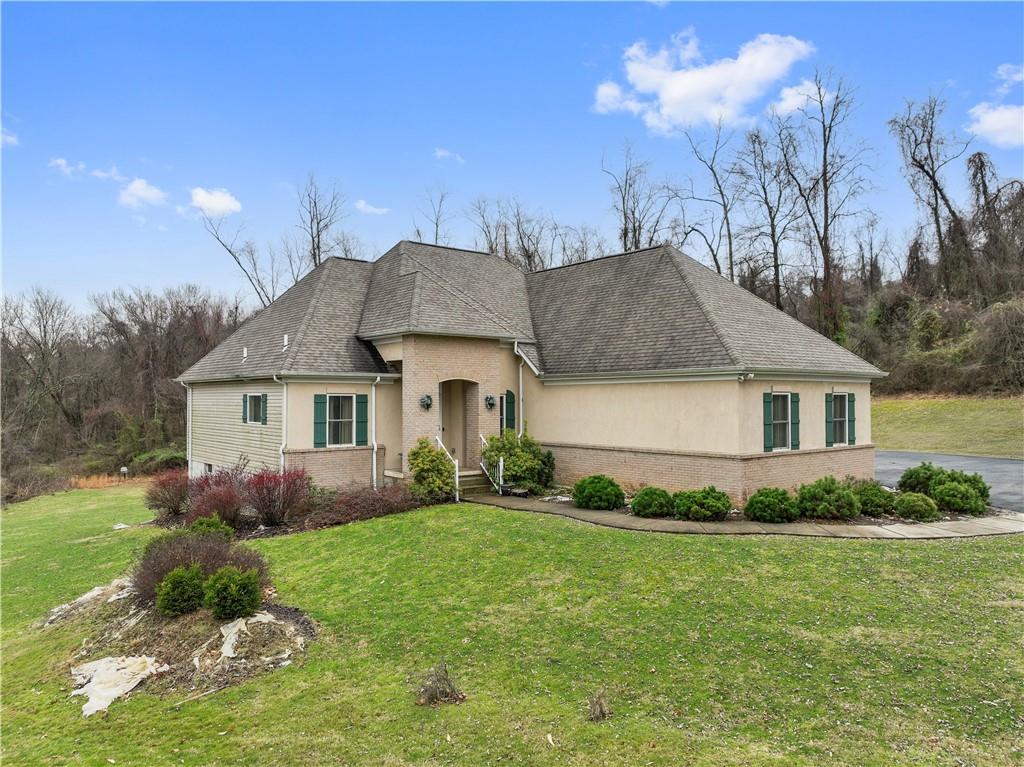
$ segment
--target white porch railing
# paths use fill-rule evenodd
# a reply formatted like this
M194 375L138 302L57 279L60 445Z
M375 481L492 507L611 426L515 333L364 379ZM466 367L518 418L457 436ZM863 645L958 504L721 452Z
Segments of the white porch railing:
M453 457L445 447L440 437L435 435L435 439L437 443L454 467L455 503L459 502L459 465L458 460L453 458Z
M504 457L500 455L497 470L497 479L493 474L486 464L483 458L483 452L481 456L480 466L484 473L488 478L495 490L500 494L500 487L503 482ZM481 442L482 448L486 448L487 443L485 438L482 433L479 435Z

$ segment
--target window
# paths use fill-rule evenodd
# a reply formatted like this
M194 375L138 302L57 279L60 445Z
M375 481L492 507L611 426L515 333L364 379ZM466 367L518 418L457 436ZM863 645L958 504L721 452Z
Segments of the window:
M505 428L505 395L501 394L498 399L499 423L499 429L498 433L503 436Z
M212 474L213 472L213 465L210 463L205 463L204 466L204 473L207 474Z
M349 446L354 445L354 395L328 395L327 429L327 446Z
M847 443L847 436L848 432L847 423L847 395L834 393L832 399L833 439L833 445L843 445Z
M251 424L261 424L263 421L263 395L259 394L247 394L247 422Z
M775 393L772 397L772 426L773 444L775 450L788 449L790 445L790 395L786 393Z

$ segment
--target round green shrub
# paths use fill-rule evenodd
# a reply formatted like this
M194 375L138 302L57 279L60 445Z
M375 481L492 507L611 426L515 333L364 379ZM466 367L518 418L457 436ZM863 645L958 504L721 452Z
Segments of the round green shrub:
M934 499L939 486L948 482L962 483L974 489L983 502L987 504L990 496L990 487L984 480L981 475L976 473L970 474L957 470L944 470L933 478L929 487L928 494Z
M216 517L199 517L190 523L187 527L188 532L195 534L219 534L229 538L234 537L234 529Z
M572 495L575 505L581 508L600 510L613 510L622 508L625 503L625 494L619 485L607 475L597 474L580 479L573 488Z
M773 523L793 522L799 515L796 502L786 490L775 488L762 488L753 494L747 501L744 512L747 517L753 521Z
M933 480L946 471L939 467L935 466L929 462L924 462L917 466L908 468L901 476L897 484L897 488L900 492L928 494Z
M259 573L254 570L241 571L233 566L225 566L212 575L206 582L204 592L204 604L211 609L216 618L223 620L232 620L253 615L261 604L261 590Z
M937 486L932 494L935 502L941 511L952 514L968 514L974 516L983 516L986 512L986 504L971 485L962 482L948 481Z
M455 481L454 466L442 449L425 438L420 438L409 454L409 460L413 481L409 489L424 504L442 503L454 499L455 491Z
M800 516L808 518L825 519L851 519L859 514L859 503L853 492L842 486L833 476L826 476L812 483L801 486L797 494L797 506Z
M676 518L685 520L698 521L721 521L725 519L732 508L732 503L728 495L713 486L709 486L699 491L681 491L673 496L675 514Z
M672 498L667 491L656 487L645 487L638 491L632 500L631 507L634 514L640 517L667 517L672 516L674 510Z
M847 487L854 493L859 503L861 513L870 517L880 517L892 515L895 498L895 494L887 490L878 482L874 480L852 480L847 483Z
M175 617L196 611L203 604L204 594L204 578L200 567L197 563L189 566L179 566L170 571L156 587L156 606L160 612L169 617Z
M926 495L914 492L906 492L898 495L894 502L894 512L898 517L923 522L929 522L941 519L936 503Z

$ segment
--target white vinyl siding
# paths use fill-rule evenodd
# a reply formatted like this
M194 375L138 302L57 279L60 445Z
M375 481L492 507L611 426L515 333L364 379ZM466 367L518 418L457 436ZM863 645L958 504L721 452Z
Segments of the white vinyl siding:
M263 467L278 468L280 461L282 392L278 383L267 381L193 384L192 429L192 460L197 466L208 462L216 469L232 467L241 460L246 460L251 470ZM240 407L242 395L258 395L267 394L267 422L265 426L243 422Z

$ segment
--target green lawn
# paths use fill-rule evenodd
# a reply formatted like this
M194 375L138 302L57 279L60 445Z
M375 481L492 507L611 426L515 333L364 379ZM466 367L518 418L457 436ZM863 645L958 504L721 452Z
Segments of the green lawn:
M875 397L872 403L872 440L881 449L998 456L1024 459L1024 399L1018 397L1008 398Z
M1024 537L908 542L642 534L587 526L568 520L467 505L436 507L345 527L261 541L283 601L305 608L323 627L306 660L233 689L175 706L183 697L161 698L142 692L87 721L80 716L81 700L68 698L69 679L53 669L79 645L87 628L78 623L40 632L29 625L54 605L120 573L151 530L111 531L112 523L144 520L138 489L70 492L17 505L3 511L3 764L116 764L589 765L1007 765L1024 763ZM413 705L417 676L443 658L468 696L465 704L432 709ZM605 686L614 715L601 725L586 720L586 696Z

